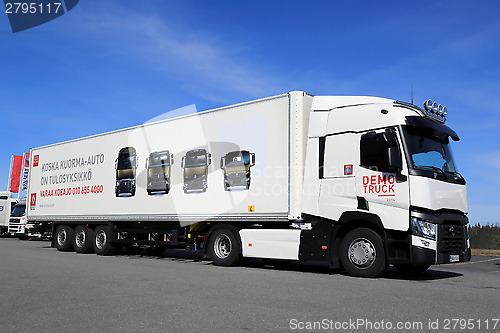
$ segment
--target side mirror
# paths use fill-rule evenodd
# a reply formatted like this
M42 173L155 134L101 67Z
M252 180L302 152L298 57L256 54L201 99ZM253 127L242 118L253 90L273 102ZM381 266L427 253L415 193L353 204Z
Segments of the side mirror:
M182 157L181 162L181 168L184 168L185 161L185 157L186 156Z
M135 157L136 161L135 165L136 163L135 168L138 169L139 167L139 159L137 155Z
M117 170L117 167L118 159L115 159L115 170Z
M395 143L397 142L397 138L396 133L387 131L386 132L380 133L380 134L385 142L388 143Z
M220 168L223 169L224 169L225 165L225 157L221 157L220 164Z
M148 166L149 162L149 156L147 159L146 157L145 168L148 169L149 165Z
M387 168L391 170L391 171L400 172L402 169L402 158L401 153L398 147L396 146L390 146L392 147L387 147L384 153L385 165L386 163Z
M211 155L209 152L207 155L207 166L211 165L211 161L212 163L211 159Z
M170 165L173 165L174 163L174 156L172 153L170 156Z
M250 154L251 158L251 165L249 166L254 166L255 164L255 153L252 153Z

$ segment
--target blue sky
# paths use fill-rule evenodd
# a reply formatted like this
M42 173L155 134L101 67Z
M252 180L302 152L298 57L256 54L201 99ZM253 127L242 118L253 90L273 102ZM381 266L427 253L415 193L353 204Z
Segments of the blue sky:
M458 132L462 140L453 147L459 169L468 181L469 209L472 223L499 222L500 205L497 192L500 187L500 141L495 135L500 132L500 1L176 1L84 0L66 15L38 27L12 34L6 14L0 14L0 111L2 127L0 145L0 189L7 189L10 154L21 154L30 148L136 125L165 112L192 104L202 110L300 89L315 95L370 95L410 101L412 85L415 104L421 105L430 97L449 108L448 125Z

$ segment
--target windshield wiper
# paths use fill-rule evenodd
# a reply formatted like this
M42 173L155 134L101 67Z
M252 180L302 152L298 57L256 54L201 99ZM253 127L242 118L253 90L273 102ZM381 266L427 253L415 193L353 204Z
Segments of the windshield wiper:
M466 182L464 177L458 172L448 171L445 172L451 174L456 178L454 179L460 178L464 183Z
M438 172L442 174L442 175L445 179L447 178L445 172L440 168L434 166L424 165L419 165L415 167L418 168L426 168L431 169Z

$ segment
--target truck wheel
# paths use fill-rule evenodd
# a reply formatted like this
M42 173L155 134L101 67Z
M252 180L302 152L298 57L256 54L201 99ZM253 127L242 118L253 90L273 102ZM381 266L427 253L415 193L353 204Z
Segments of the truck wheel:
M341 261L344 267L351 276L374 278L383 274L386 270L388 265L386 261L383 242L381 236L372 230L365 228L357 228L349 232L342 241L340 256Z
M59 251L68 252L73 250L73 245L74 231L69 226L65 225L61 225L57 227L55 238L56 236L55 242L55 246Z
M399 264L395 264L394 267L401 272L405 274L413 275L414 274L419 274L427 270L431 265L415 265Z
M94 232L94 237L93 248L95 253L99 255L111 255L115 253L116 247L110 243L111 236L107 226L98 226Z
M210 237L209 246L209 254L214 264L220 266L235 266L240 262L241 258L241 246L239 241L235 234L231 231L227 229L216 229Z
M92 245L93 235L93 231L86 226L76 226L74 236L74 241L73 245L76 252L79 253L91 253L93 249L93 243Z

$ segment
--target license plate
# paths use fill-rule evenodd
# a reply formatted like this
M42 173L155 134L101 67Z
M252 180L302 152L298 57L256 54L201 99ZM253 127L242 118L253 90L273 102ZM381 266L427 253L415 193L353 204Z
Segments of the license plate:
M451 263L455 262L459 262L459 255L450 255L450 261Z

